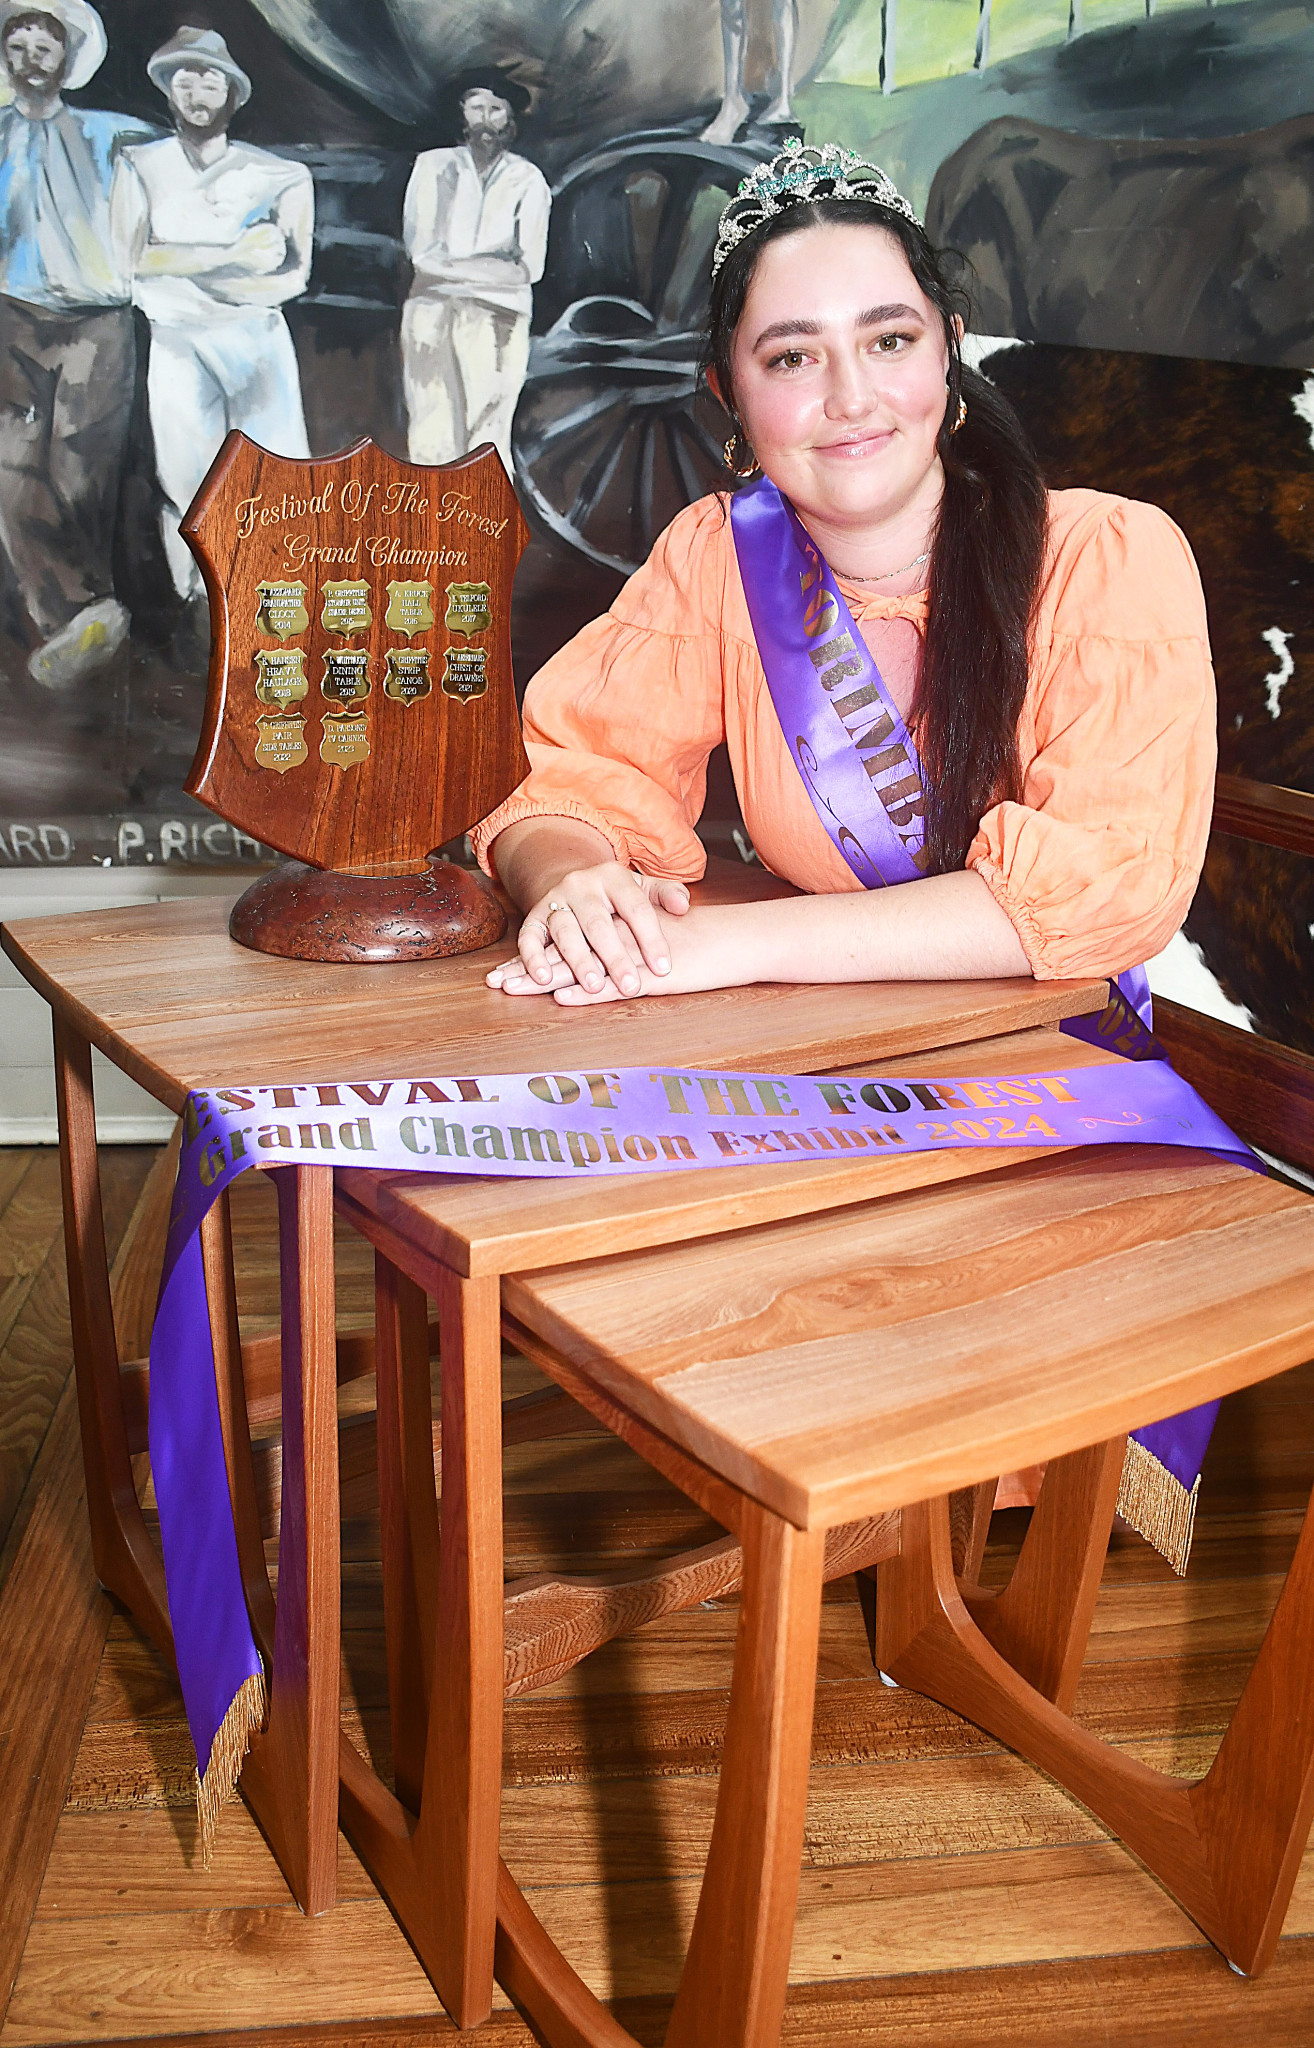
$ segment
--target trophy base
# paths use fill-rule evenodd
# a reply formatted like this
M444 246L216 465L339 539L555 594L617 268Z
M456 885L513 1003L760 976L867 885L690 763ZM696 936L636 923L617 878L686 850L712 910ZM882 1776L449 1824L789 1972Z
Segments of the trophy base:
M239 944L264 953L311 962L367 965L447 957L493 945L506 930L506 915L483 877L432 855L421 870L386 875L319 870L297 861L285 861L251 885L234 906L229 923L230 936Z

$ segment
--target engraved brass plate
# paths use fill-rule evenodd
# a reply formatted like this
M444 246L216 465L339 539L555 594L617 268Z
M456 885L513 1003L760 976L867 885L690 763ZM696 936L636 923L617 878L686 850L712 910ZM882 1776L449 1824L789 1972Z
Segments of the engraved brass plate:
M306 697L309 686L304 667L305 653L300 649L282 649L274 651L258 651L254 658L257 671L256 696L261 703L281 708Z
M487 661L487 650L483 648L448 648L445 653L445 666L442 684L443 693L464 703L481 696L488 690Z
M387 651L384 690L386 695L407 705L432 693L429 649L391 649Z
M491 591L488 582L466 582L454 581L446 585L448 606L444 623L447 631L467 637L488 631L492 626Z
M321 760L344 770L354 767L368 758L370 750L367 711L324 715L320 751Z
M325 650L321 690L324 697L345 706L362 702L370 693L369 655L366 649Z
M262 633L285 640L308 630L310 622L306 605L307 587L303 581L284 581L266 580L258 583L257 590L260 602L257 613L257 628Z
M433 628L435 621L433 609L433 585L427 581L393 581L387 584L389 600L384 622L389 629L409 637Z
M285 715L263 715L257 718L257 740L254 757L259 766L282 775L304 763L308 758L309 751L305 737L305 719L299 712Z
M368 631L372 623L369 582L363 580L328 581L324 584L321 617L324 628L348 638Z

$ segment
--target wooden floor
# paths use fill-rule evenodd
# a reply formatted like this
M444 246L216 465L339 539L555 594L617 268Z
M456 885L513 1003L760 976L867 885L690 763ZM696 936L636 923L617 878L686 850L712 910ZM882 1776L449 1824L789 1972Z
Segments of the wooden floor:
M811 1794L785 2041L834 2048L857 2042L913 2048L1171 2048L1314 2043L1314 1853L1307 1854L1276 1963L1255 1985L1237 1979L1156 1886L1076 1803L947 1712L875 1682L851 1582L832 1587L824 1613ZM173 1681L123 1616L113 1616L32 1917L10 1931L17 1976L0 2032L0 2048L133 2039L385 2047L455 2039L411 1953L345 1843L340 1852L340 1905L313 1923L300 1916L244 1807L230 1809L210 1872L196 1865L190 1751ZM660 2043L710 1829L735 1622L732 1602L653 1624L507 1712L503 1854L552 1934L643 2042ZM1139 1539L1118 1533L1107 1566L1077 1712L1091 1726L1149 1762L1195 1774L1207 1763L1242 1683L1290 1558L1314 1470L1314 1365L1228 1403L1211 1454L1191 1576L1178 1583ZM76 1487L58 1478L73 1432L55 1154L0 1150L0 1578L29 1584L34 1542L75 1545ZM523 1445L508 1453L507 1570L618 1563L640 1549L675 1550L710 1534L699 1514L610 1438ZM377 1758L387 1755L376 1531L365 1486L354 1487L344 1534L344 1720ZM276 1304L268 1189L252 1174L235 1192L245 1314L268 1327ZM121 1148L103 1155L110 1237L123 1235L153 1155ZM344 1314L365 1324L370 1306L369 1260L349 1242L340 1256ZM997 1516L987 1576L1005 1576L1023 1517ZM533 2038L504 2001L477 2039L502 2048ZM15 1600L0 1586L0 1674L11 1665ZM507 1358L508 1392L537 1383L525 1362ZM343 1391L346 1411L369 1402L367 1381ZM272 1514L277 1469L266 1459L264 1487Z

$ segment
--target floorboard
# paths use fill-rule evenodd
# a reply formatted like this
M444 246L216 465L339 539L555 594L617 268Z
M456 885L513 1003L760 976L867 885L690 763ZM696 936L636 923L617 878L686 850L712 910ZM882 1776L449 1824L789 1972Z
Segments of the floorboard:
M1253 1985L1236 1979L1159 1888L1082 1807L976 1730L919 1696L876 1686L852 1586L838 1584L823 1609L814 1751L785 2043L791 2048L1208 2048L1314 2044L1314 1853L1307 1853L1275 1965ZM340 1844L338 1907L313 1923L301 1917L251 1818L239 1803L225 1816L211 1869L197 1861L190 1748L173 1678L123 1615L109 1619L75 1748L0 2037L0 2048L148 2041L160 2048L406 2048L458 2039L352 1851ZM504 1853L545 1924L643 2044L661 2042L711 1826L737 1609L729 1600L655 1623L506 1711ZM1314 1366L1228 1402L1208 1467L1191 1575L1179 1582L1135 1536L1115 1533L1076 1707L1086 1725L1156 1767L1193 1774L1206 1767L1241 1688L1295 1543L1314 1466ZM62 1265L48 1154L0 1153L0 1514L9 1514L11 1568L76 1569L77 1549L42 1524L75 1482ZM708 1540L706 1519L610 1438L598 1434L513 1447L506 1459L508 1573L580 1569ZM375 1521L363 1488L343 1532L343 1726L387 1769L387 1729ZM273 1326L277 1287L270 1190L253 1174L233 1191L243 1317L250 1331ZM367 1249L344 1239L338 1259L344 1317L368 1322L373 1278ZM107 1217L122 1236L150 1159L107 1154ZM1020 1510L996 1517L985 1577L1003 1583L1026 1523ZM531 2034L503 2000L477 2038L489 2048L529 2048ZM525 1361L507 1358L508 1392L540 1384ZM343 1414L369 1406L368 1382L343 1389ZM13 1672L0 1597L0 1673Z

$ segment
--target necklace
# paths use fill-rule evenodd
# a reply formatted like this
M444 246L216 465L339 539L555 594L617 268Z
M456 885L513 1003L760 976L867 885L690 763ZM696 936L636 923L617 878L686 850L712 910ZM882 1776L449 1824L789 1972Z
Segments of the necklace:
M922 565L930 559L931 551L929 548L904 567L870 576L859 576L842 571L831 564L835 574L844 580L860 584L872 583L892 579Z

